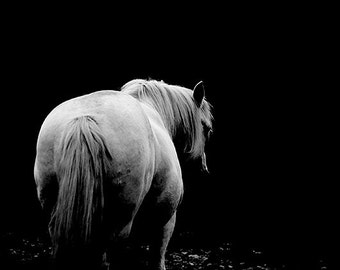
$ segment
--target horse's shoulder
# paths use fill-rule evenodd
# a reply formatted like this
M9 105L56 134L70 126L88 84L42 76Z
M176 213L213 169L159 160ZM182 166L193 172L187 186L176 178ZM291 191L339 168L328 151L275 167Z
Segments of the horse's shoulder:
M151 189L159 196L158 200L168 202L166 203L172 202L177 203L182 195L183 191L183 186L181 169L177 155L175 147L172 140L170 136L165 128L157 125L153 125L153 128L156 140L156 159L155 174L154 178L152 182Z
M174 144L172 140L171 136L165 126L159 113L150 106L148 104L140 103L148 119L153 135L155 139L156 148L158 149L158 153L159 159L163 161L163 165L169 166L173 161L177 160L177 156Z
M163 124L161 124L157 121L151 121L151 127L155 138L156 150L157 170L159 175L170 174L175 174L175 177L181 177L180 167L178 159L176 150L174 144L170 135L166 129Z

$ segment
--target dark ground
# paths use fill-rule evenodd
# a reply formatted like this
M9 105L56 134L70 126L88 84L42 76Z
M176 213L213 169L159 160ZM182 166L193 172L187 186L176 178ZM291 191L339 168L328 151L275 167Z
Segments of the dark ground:
M192 244L193 236L188 233L183 233L174 236L167 252L166 259L167 270L194 270L198 269L211 270L229 269L250 270L254 269L265 270L307 269L311 270L316 269L324 270L329 269L330 262L323 256L312 257L308 256L299 260L293 260L288 256L289 252L283 256L273 257L270 251L259 248L234 245L232 242L218 242L210 243ZM9 269L31 269L42 270L51 268L51 254L52 248L45 236L30 236L17 233L8 233L1 236L0 257L0 266L2 270ZM134 269L147 270L147 263L145 258L147 258L149 249L147 245L142 245L134 253L136 260L133 268L126 269Z

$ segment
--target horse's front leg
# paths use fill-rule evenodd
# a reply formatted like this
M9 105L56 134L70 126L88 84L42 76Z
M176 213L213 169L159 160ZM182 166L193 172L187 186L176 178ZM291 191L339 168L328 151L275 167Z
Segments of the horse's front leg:
M166 270L165 265L165 255L167 247L171 237L174 230L176 219L176 212L175 212L168 222L163 226L159 228L155 229L154 234L153 241L150 247L151 254L150 263L150 269L155 270Z

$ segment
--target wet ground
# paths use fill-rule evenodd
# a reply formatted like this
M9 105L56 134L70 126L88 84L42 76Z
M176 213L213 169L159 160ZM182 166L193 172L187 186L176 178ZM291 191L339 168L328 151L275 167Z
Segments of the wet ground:
M166 264L168 270L194 270L199 269L210 270L233 269L247 270L258 269L264 270L285 269L309 269L302 266L293 265L283 261L274 261L262 249L245 248L240 251L230 242L224 242L214 245L204 245L201 247L191 247L187 245L183 247L177 246L170 246L168 250L166 258L167 260ZM6 233L1 236L0 255L0 269L34 269L38 270L43 269L48 269L50 264L50 255L52 250L45 238L36 236L32 237L26 236L14 233ZM147 269L146 263L143 258L147 255L149 248L143 245L138 253L139 257L138 269ZM326 262L321 259L313 267L313 269L329 269Z

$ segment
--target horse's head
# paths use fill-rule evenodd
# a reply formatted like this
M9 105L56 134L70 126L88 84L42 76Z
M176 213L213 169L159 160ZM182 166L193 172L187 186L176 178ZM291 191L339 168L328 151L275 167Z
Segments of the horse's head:
M200 152L199 154L202 161L202 168L205 172L209 172L207 165L205 150L205 146L207 141L211 135L212 133L212 115L210 110L211 108L210 104L206 101L205 96L205 91L204 86L202 81L198 82L200 83L197 83L193 90L193 99L194 99L198 109L198 113L197 117L199 117L200 128L198 130L202 133L197 136L202 139L201 140Z

